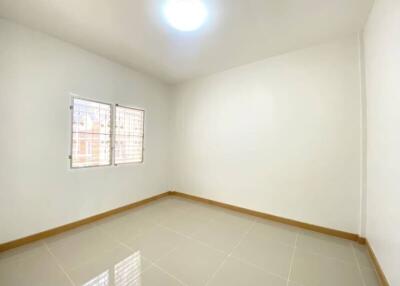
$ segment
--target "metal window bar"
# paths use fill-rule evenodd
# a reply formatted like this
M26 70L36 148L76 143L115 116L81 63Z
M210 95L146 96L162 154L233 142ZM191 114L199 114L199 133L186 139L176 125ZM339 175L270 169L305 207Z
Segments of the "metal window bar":
M72 98L71 113L71 126L72 130L71 139L71 145L70 164L71 168L80 168L104 166L108 166L112 164L112 154L111 150L112 144L112 105L105 103L74 97Z
M117 105L116 104L115 117L114 149L114 156L115 164L138 163L143 163L144 159L144 110Z

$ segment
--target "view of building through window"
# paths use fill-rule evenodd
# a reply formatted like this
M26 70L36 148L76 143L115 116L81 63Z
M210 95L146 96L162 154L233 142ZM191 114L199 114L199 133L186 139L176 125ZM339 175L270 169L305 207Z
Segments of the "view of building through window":
M115 164L126 163L131 163L133 162L138 163L143 161L143 142L144 130L143 126L144 120L144 111L136 109L118 106L116 108L115 140Z
M73 98L72 135L72 150L71 167L75 168L84 167L110 165L111 163L111 105L85 100Z
M72 108L72 138L71 167L75 168L99 166L111 165L113 155L115 164L130 163L138 163L143 162L144 120L144 111L132 108L116 106L115 111L115 129L112 128L112 105L83 99L74 98ZM113 133L115 134L114 141L114 153L111 152Z

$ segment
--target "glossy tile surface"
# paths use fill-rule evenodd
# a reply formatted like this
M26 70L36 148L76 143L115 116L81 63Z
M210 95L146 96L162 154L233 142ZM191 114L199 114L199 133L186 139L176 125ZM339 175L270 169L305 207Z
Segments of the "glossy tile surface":
M13 251L0 256L0 285L38 285L49 286L58 285L62 286L66 285L70 285L70 281L55 262L52 256L43 244L37 244L37 245L25 247L21 252L17 251Z
M333 285L350 286L378 286L379 282L371 260L365 247L353 242L315 233L241 214L216 207L174 197L168 197L80 228L22 247L0 254L0 286L44 286L48 285L73 286L191 286L241 285L300 286L328 286Z
M325 256L330 257L349 262L354 262L355 259L352 247L352 242L338 238L322 234L309 231L301 231L298 238L297 243L297 247L303 250L313 253L317 253Z
M256 286L260 285L277 286L286 286L287 281L263 271L251 265L245 263L236 259L230 258L225 261L220 270L216 274L211 281L209 285L212 286L226 285L233 286Z
M68 272L70 277L76 285L103 285L101 281L107 281L105 285L136 285L140 279L142 273L151 266L150 262L144 259L140 251L132 251L125 247L121 246L116 246L116 247L99 253L99 255L92 259L81 264L79 267L73 268Z
M157 263L160 267L180 280L187 285L205 285L212 275L218 268L224 260L225 256L224 254L199 242L191 240L187 240L172 252Z
M271 240L251 230L250 232L233 252L232 256L257 266L280 277L287 278L289 274L291 262L294 250L294 247L283 244L275 240Z
M349 263L333 258L298 249L297 248L292 267L291 278L292 281L301 285L317 286L318 285L325 285L357 286L363 286L362 278L356 263Z

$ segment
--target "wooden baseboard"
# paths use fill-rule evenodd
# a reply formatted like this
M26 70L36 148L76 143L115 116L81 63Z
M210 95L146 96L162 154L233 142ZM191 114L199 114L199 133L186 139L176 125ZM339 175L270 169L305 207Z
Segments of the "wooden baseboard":
M357 242L360 244L365 245L367 241L367 239L363 237L359 237Z
M220 202L191 195L175 191L171 191L170 194L176 196L212 205L225 208L231 210L250 215L289 225L305 229L321 233L346 239L358 242L361 244L365 243L365 239L356 234L328 228L294 220L278 216L256 211L232 205Z
M169 191L159 195L152 197L124 206L102 213L74 222L51 229L12 241L0 244L0 252L2 252L14 248L42 239L62 233L67 231L99 220L119 213L151 202L170 195L181 197L216 206L225 208L231 210L250 215L294 226L309 230L359 242L360 244L365 244L366 240L360 237L356 234L346 232L310 224L269 214L256 211L211 200L183 193L173 191Z
M228 204L183 193L174 191L170 191L127 205L105 212L77 221L25 237L12 241L0 244L0 252L2 252L52 236L62 233L67 231L99 220L143 205L170 195L184 198L220 207L245 214L246 214L297 227L321 233L355 241L361 244L366 244L370 255L372 259L379 277L383 286L390 286L386 277L367 239L363 238L356 234L328 228L310 224L269 214L256 211Z
M170 192L166 192L143 200L108 211L77 221L48 230L28 236L15 240L1 244L0 245L0 252L1 252L24 245L42 239L62 233L67 231L87 224L92 223L99 220L122 212L130 209L135 208L159 199L170 195Z
M368 240L366 240L366 245L371 258L373 262L377 273L380 280L382 286L390 286L387 279L379 262Z

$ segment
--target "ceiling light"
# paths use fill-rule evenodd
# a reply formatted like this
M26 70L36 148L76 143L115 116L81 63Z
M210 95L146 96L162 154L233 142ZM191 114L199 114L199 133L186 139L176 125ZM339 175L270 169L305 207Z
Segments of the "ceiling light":
M167 0L163 8L163 13L168 23L174 28L181 31L192 31L200 28L205 21L207 17L208 13L206 8L204 4L201 0Z

